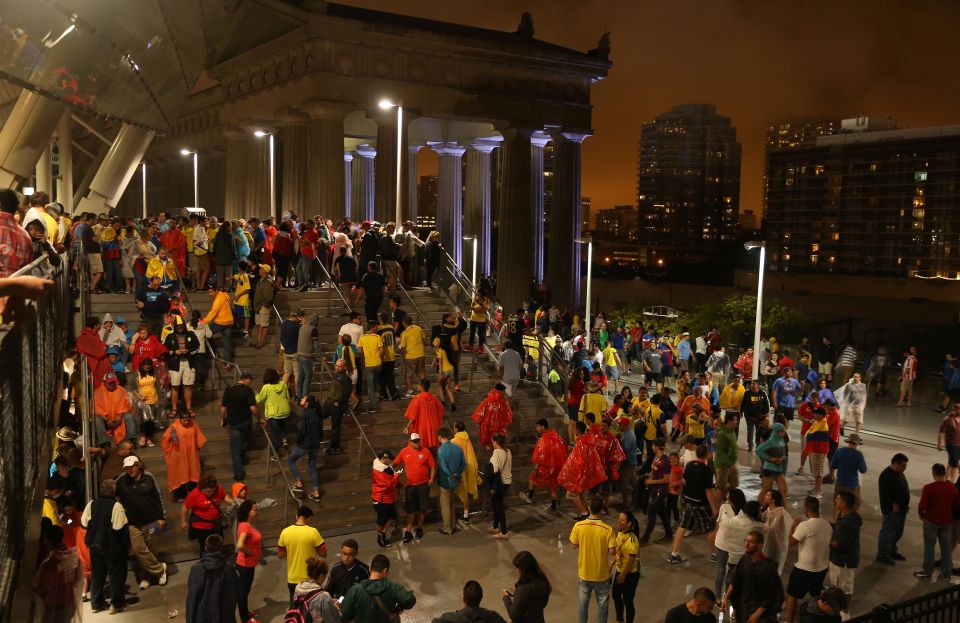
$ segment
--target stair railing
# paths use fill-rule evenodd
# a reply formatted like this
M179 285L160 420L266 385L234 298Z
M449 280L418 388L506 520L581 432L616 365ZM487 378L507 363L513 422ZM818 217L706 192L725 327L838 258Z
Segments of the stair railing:
M352 405L348 403L347 407L345 412L353 419L359 433L358 440L358 465L361 472L364 470L363 456L364 444L374 459L378 458L377 451L370 440L356 415ZM321 351L319 357L321 369L321 395L323 395L325 378L332 380L336 373L330 368L327 356L329 354L332 360L336 358L336 350L328 353Z
M318 257L315 256L316 263L320 266L329 285L327 307L327 315L329 315L330 311L332 296L330 290L336 290L337 293L348 313L352 313L353 310L346 298L342 293L338 284L335 283L331 274L327 269L324 263L320 261Z

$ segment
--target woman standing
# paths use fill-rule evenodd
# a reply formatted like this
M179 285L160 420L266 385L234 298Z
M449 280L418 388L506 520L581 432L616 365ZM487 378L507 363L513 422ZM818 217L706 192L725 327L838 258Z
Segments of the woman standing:
M745 495L741 489L733 488L728 490L726 500L721 504L718 514L716 529L713 534L714 538L716 570L715 579L715 595L724 595L731 549L744 549L742 544L730 544L729 536L734 519L741 511L746 503Z
M568 442L573 443L576 439L576 434L575 425L578 420L579 414L579 410L585 389L583 377L584 371L583 366L576 366L573 370L567 385L567 400L568 426Z
M784 476L786 461L787 432L785 426L779 422L775 422L772 427L770 437L756 448L756 454L762 460L761 481L761 488L759 499L763 499L767 491L771 491L775 481L778 489L785 499L788 494L786 481Z
M552 588L550 583L535 557L528 551L521 551L515 557L513 562L518 574L518 579L513 590L503 589L503 601L508 613L511 623L544 623L544 610L547 605Z
M780 575L782 574L790 542L790 535L792 528L793 518L784 505L783 497L779 491L768 491L763 501L765 509L764 516L766 527L766 536L763 547L763 554L778 563Z
M286 422L290 414L290 399L289 386L284 382L276 369L269 368L264 371L263 384L256 398L257 403L262 405L264 417L268 423L274 448L278 454L281 446L287 449L288 445L285 435Z
M249 612L248 600L254 577L256 567L259 563L262 551L262 542L261 533L253 525L258 512L257 503L248 499L241 504L237 511L237 519L240 523L237 532L236 551L237 549L236 566L240 581L240 593L238 601L238 609L242 623L259 623L255 612Z
M493 451L490 461L492 478L488 485L491 490L493 509L493 526L487 531L499 539L509 539L505 510L504 499L512 482L512 452L505 447L506 441L506 436L501 434L493 436Z
M204 551L204 545L207 537L213 534L223 535L222 520L223 516L222 507L223 502L232 503L232 499L218 483L215 477L211 475L201 477L199 486L191 491L187 496L181 508L181 529L186 530L190 539L197 541L201 555Z
M618 519L618 532L615 542L615 567L616 573L612 589L617 623L633 623L635 616L635 610L634 601L640 577L640 571L638 558L639 546L639 527L637 519L632 513L626 511L620 513Z
M288 456L288 462L291 472L295 479L293 488L295 493L303 493L303 482L299 471L296 465L297 460L304 456L308 458L307 467L313 486L309 499L316 501L320 501L319 487L319 477L316 467L317 452L322 440L322 420L320 414L320 406L316 397L312 395L307 395L300 402L301 408L297 442L295 447Z
M230 278L233 273L233 267L237 260L237 253L230 221L225 221L220 226L214 238L212 248L213 257L216 264L216 285L218 289L228 287Z

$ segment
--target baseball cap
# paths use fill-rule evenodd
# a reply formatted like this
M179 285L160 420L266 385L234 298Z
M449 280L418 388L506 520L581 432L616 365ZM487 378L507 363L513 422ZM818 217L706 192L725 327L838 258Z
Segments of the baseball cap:
M116 374L113 372L107 372L104 376L104 382L116 382L117 380Z
M132 467L139 463L138 457L134 455L131 455L124 458L122 466L125 468Z
M241 379L253 379L254 377L253 373L245 370L240 372L239 377Z
M297 316L304 316L306 313L304 309L302 308L298 308L295 313L296 313Z
M410 438L411 441L418 441L422 438L421 437L418 433L411 433Z
M383 458L387 457L391 459L395 458L395 456L393 452L389 449L383 449L381 450L380 450L377 456L382 459Z

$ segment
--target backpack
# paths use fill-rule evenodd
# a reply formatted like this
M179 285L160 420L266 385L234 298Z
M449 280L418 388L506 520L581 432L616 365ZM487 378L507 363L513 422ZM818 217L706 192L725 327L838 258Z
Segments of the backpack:
M283 623L313 623L313 618L310 612L309 603L324 590L318 589L307 594L295 598L293 604L284 616Z

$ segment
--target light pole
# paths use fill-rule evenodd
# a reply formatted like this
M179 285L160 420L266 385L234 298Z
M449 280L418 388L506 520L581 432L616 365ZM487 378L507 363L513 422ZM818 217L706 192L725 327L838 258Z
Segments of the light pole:
M142 191L142 218L145 220L147 217L147 172L146 163L141 163Z
M763 304L763 289L765 257L765 241L749 241L744 244L744 248L748 251L758 248L760 248L758 279L757 303L756 307L755 330L753 351L754 351L752 371L752 379L759 379L761 331L761 327Z
M183 156L188 156L192 155L194 187L194 207L199 207L198 178L198 154L195 150L193 151L186 149L181 149L179 153Z
M584 325L586 329L586 346L589 350L590 343L591 329L590 319L591 307L592 271L592 262L593 244L592 237L579 237L574 240L575 243L587 245L587 275L586 298L586 304L584 321Z
M379 101L378 106L383 110L388 110L395 107L397 111L396 161L396 188L395 211L395 223L399 231L402 221L401 191L402 189L401 177L402 173L402 160L403 148L402 131L403 107L399 104L395 104L388 99L383 99Z
M471 284L473 291L473 295L476 296L477 292L476 277L478 242L478 237L475 235L465 235L461 237L465 241L473 241L472 250L472 261Z
M273 133L260 130L256 130L253 135L258 138L269 137L269 170L270 204L270 213L279 223L280 215L276 213L276 186L275 163L275 141Z

